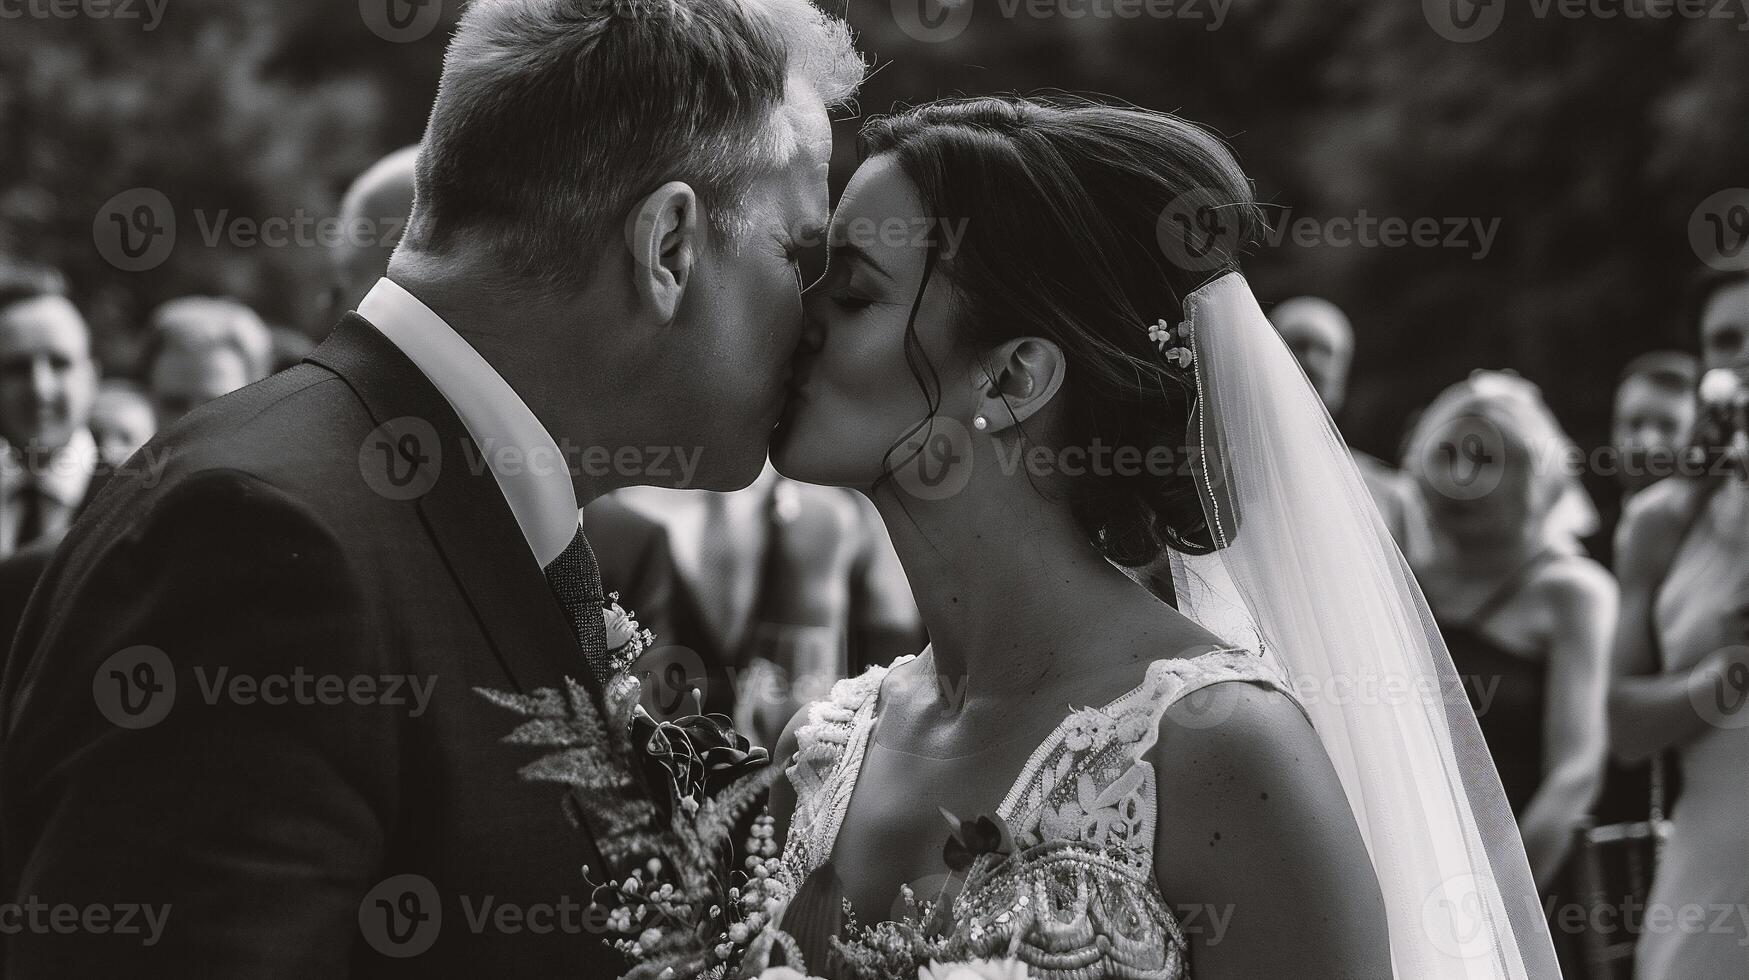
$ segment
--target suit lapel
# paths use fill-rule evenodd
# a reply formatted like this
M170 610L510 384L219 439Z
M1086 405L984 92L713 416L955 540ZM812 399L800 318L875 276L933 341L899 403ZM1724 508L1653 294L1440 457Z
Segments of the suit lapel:
M559 686L561 676L572 676L594 687L574 636L497 483L467 430L446 399L401 351L362 317L352 312L307 360L336 372L360 398L379 427L371 438L387 429L386 452L401 452L425 470L400 478L409 493L423 489L416 499L424 522L471 605L503 668L519 691Z

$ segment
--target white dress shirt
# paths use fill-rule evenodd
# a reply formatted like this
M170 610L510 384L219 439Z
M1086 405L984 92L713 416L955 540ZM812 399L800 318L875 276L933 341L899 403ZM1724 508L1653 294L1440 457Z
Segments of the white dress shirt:
M498 372L462 336L410 292L385 277L376 284L359 305L358 312L407 355L450 404L484 456L486 466L496 480L534 556L543 568L557 558L572 541L579 526L579 510L567 460L546 428Z
M96 468L98 452L94 438L88 429L81 428L75 432L66 446L53 454L47 464L32 472L16 452L0 441L0 555L9 554L29 542L18 540L24 509L22 497L27 488L34 488L40 495L40 528L44 537L63 533L86 495Z

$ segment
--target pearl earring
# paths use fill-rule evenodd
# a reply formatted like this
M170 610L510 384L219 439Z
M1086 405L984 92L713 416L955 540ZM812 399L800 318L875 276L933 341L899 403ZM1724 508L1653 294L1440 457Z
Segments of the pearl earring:
M980 414L974 417L973 422L974 428L980 431L986 430L989 424L988 420L985 416Z

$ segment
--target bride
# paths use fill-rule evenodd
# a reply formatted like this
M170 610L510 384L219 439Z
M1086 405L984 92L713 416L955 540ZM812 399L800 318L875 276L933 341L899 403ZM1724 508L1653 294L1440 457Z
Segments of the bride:
M862 133L865 156L832 220L830 269L805 298L811 326L773 458L786 476L863 490L882 512L933 640L921 654L848 680L792 719L774 753L790 776L773 791L789 899L780 923L814 976L883 976L873 924L927 917L964 958L1020 959L1035 978L1558 977L1511 815L1428 612L1316 396L1266 322L1235 263L1259 223L1248 180L1219 140L1172 115L1087 103L988 98L933 104L870 123Z

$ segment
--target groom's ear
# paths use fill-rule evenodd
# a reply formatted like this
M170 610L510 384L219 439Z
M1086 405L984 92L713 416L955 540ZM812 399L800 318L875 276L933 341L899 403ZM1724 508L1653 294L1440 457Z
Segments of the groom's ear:
M1051 340L1034 337L1022 337L1005 342L991 351L978 371L974 385L978 389L977 410L988 422L985 432L992 434L1024 422L1048 404L1060 389L1066 376L1066 362L1061 347Z
M684 182L673 181L663 185L644 198L633 211L627 243L632 253L631 271L635 293L659 322L670 323L676 315L699 253L703 224L698 199L692 188Z

